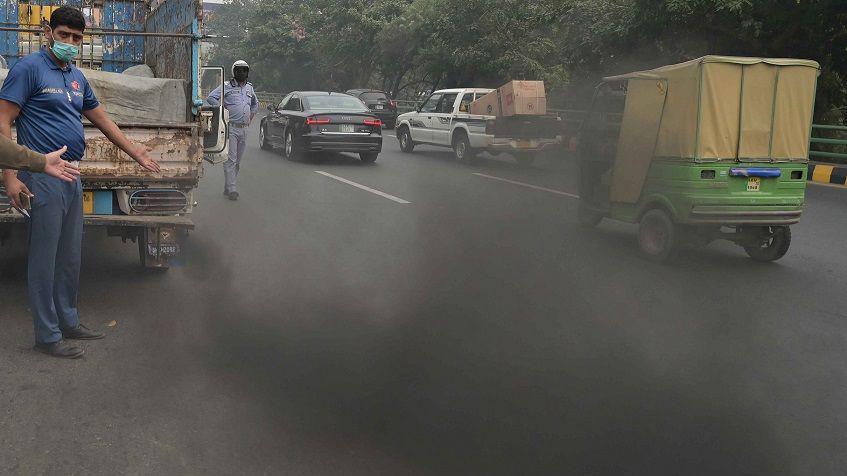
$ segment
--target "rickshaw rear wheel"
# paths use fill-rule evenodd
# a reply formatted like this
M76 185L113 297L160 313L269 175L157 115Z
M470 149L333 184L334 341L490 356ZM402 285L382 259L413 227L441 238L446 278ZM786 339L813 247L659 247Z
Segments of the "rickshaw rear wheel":
M580 225L586 228L592 228L597 226L601 222L603 215L599 212L592 209L580 201L578 208L578 220Z
M751 259L761 262L770 262L775 261L783 257L787 252L790 246L791 240L791 232L789 226L768 226L764 227L758 227L760 232L760 238L754 243L750 243L743 245L746 252Z
M678 247L678 231L677 227L668 214L668 213L660 209L651 209L643 215L639 225L638 236L638 241L640 250L643 256L648 259L655 262L661 262L669 260L676 254Z

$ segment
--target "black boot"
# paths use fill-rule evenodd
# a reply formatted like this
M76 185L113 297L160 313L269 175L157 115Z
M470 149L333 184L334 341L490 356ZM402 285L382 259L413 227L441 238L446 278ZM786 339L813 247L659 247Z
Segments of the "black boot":
M65 339L86 340L95 340L104 338L105 334L98 331L93 331L81 324L73 329L63 329L62 334Z
M84 354L84 350L82 348L70 345L65 340L60 340L53 343L36 343L34 350L41 352L54 357L61 358L74 359L80 357Z

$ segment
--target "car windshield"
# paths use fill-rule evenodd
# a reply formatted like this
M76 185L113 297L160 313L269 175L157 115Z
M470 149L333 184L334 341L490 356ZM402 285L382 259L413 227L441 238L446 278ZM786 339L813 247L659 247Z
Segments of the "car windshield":
M309 96L305 98L310 110L332 110L355 111L365 111L366 109L360 100L349 96L331 95L325 96Z
M371 101L388 100L387 94L380 92L367 92L360 95L361 99L367 101Z

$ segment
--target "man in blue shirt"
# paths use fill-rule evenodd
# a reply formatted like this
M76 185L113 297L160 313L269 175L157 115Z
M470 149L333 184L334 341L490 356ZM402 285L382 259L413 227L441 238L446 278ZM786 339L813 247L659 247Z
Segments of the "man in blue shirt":
M229 112L229 142L228 159L224 164L225 179L224 194L231 200L237 200L239 196L237 189L237 178L240 168L240 163L246 148L247 131L254 117L258 111L258 102L252 84L247 81L250 66L243 60L237 60L232 67L233 78L229 82L225 83L223 93L219 87L212 91L207 99L207 103L214 106L223 103L224 108ZM223 94L223 102L221 98Z
M44 31L49 47L21 59L9 72L0 92L0 134L11 137L11 124L16 122L18 143L44 154L68 146L64 158L73 162L84 159L85 145L82 115L89 119L111 141L150 172L159 172L159 164L149 156L146 150L131 143L110 118L97 100L84 75L71 64L83 40L85 20L79 9L65 6L54 11ZM28 290L34 319L36 350L56 357L75 358L83 354L82 348L68 344L64 339L98 339L105 336L80 324L77 308L77 294L81 261L82 223L82 186L79 178L69 183L41 173L4 170L3 178L8 196L16 207L21 207L20 198L23 193L31 198L31 217L29 225Z

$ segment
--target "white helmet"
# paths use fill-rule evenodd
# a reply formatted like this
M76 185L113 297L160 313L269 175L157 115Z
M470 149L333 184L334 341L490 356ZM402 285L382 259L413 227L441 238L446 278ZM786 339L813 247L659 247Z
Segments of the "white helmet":
M231 70L233 76L235 75L235 71L236 67L244 67L248 69L249 71L249 66L247 62L243 60L238 60L233 63Z

